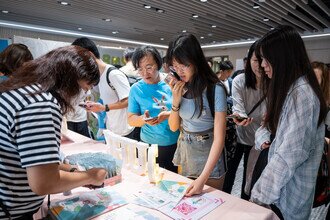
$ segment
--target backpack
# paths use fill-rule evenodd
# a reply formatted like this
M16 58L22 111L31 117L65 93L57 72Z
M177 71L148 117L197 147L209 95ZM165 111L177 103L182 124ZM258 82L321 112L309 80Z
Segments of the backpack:
M328 161L329 157L328 152L328 145L325 141L322 156L319 169L318 171L315 189L314 199L313 204L313 208L316 207L320 206L325 204L326 205L329 203L330 199L330 189L329 172Z
M227 120L226 127L225 147L226 157L227 162L233 158L236 150L237 143L236 124L231 120ZM209 105L212 117L214 118L215 110L214 111L215 87L217 85L214 85L210 88L207 88L207 98ZM227 115L231 115L232 113L232 105L233 105L232 101L229 96L228 98L227 96ZM227 94L227 91L225 87L222 83L218 83L216 84L222 86L226 92ZM231 86L231 82L229 82L230 84L230 88Z
M117 68L113 66L112 66L108 68L106 78L108 85L112 88L110 89L116 90L114 86L112 84L109 79L109 74L114 70L118 70L123 73L126 77L128 81L130 86L132 86L132 85L142 79L140 78L142 77L136 77L128 76L123 72Z

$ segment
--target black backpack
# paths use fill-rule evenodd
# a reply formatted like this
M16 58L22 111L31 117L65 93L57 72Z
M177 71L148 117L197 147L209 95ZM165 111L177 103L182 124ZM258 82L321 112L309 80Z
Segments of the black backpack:
M225 148L226 158L227 162L233 158L236 150L237 143L236 124L231 120L227 120L226 127ZM207 98L209 105L212 117L214 118L215 110L214 102L215 96L215 88L216 84L211 87L207 89ZM231 115L232 113L232 102L228 96L227 98L227 115ZM217 83L217 85L221 85L227 93L227 91L225 87L222 83Z
M117 68L113 66L112 66L108 68L106 78L108 85L112 88L110 89L116 90L112 84L109 79L109 74L114 70L118 70L122 72L126 77L128 81L130 86L132 86L132 85L142 79L140 78L142 77L136 77L128 76L123 72Z

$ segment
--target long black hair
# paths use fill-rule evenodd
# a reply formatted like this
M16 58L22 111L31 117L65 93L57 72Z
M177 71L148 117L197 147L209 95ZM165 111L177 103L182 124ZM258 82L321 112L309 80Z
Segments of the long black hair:
M291 87L300 76L305 76L308 82L318 98L320 103L320 111L318 123L319 126L326 116L326 104L316 77L315 75L307 54L304 43L298 32L292 27L284 25L285 26L279 26L266 34L259 40L255 51L256 51L257 56L265 58L270 64L273 72L267 92L267 111L265 121L272 134L276 134L276 132L282 108L288 92Z
M13 73L12 77L2 83L0 87L0 93L20 88L26 86L26 85L37 84L41 85L41 92L49 92L56 98L60 105L64 115L69 110L73 109L71 102L72 98L76 97L80 92L80 87L78 82L81 80L87 81L89 85L94 85L98 84L100 77L99 70L94 56L89 51L78 46L66 46L54 50L34 60L27 62L14 73Z
M199 118L201 114L203 107L203 103L202 96L203 92L206 88L210 89L217 83L221 83L216 75L208 64L200 45L197 39L193 34L183 33L175 38L174 40L169 43L169 47L166 56L167 63L170 67L175 59L179 63L185 65L192 65L194 69L194 73L191 81L187 84L188 90L189 95L194 98L196 109L199 105Z

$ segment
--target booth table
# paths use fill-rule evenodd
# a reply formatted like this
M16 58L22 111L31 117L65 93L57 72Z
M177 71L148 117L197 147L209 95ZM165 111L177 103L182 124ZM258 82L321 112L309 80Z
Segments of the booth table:
M236 220L240 219L249 220L265 219L274 220L279 218L270 210L250 202L241 199L221 191L205 185L203 190L226 201L201 219L221 219ZM66 155L90 152L101 152L108 153L108 146L90 139L68 130L67 136L74 142L69 142L61 144L61 150ZM126 195L136 192L138 186L142 186L146 188L151 185L149 182L148 176L140 176L122 167L122 181L115 186L116 190L121 193L128 194ZM66 199L82 192L90 191L90 189L84 187L80 187L72 190L70 195L66 196L61 193L50 196L51 201L56 201ZM170 171L164 170L164 174L163 179L190 183L192 180ZM132 204L128 204L129 207L140 210L145 210L161 219L171 219L171 218L156 210ZM39 219L46 216L47 208L47 196L45 202L39 212L35 214L34 218ZM102 216L94 218L97 219L102 219Z

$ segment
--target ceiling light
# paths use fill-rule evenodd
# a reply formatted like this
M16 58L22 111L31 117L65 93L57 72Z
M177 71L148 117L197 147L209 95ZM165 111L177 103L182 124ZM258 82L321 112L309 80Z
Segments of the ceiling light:
M272 30L276 28L272 27L269 29Z
M211 33L206 34L209 36L213 36L213 34Z
M64 6L70 6L71 4L67 2L62 1L58 1L58 3Z
M163 39L165 38L160 38L161 41L165 40Z
M199 0L202 2L207 2L207 0Z
M214 28L218 27L215 25L210 26L213 28Z
M266 2L266 0L259 0L259 2Z
M198 18L199 16L196 14L192 14L193 19L194 18Z
M183 34L184 33L188 32L186 30L182 30Z
M269 18L265 17L264 16L263 21L268 22L269 20Z
M6 10L2 10L2 13L7 14L10 12Z
M50 28L42 26L33 25L29 25L21 23L15 22L10 22L2 20L0 20L0 27L6 27L15 28L23 30L27 30L39 32L56 34L69 36L80 37L86 37L97 40L102 40L114 42L126 43L136 45L148 45L153 46L159 48L163 48L165 49L169 47L167 45L155 44L150 44L150 42L145 42L130 40L120 38L116 38L102 35L98 35L90 33L84 33L71 31L60 29Z
M253 7L254 9L258 9L260 6L256 3L254 3Z
M204 37L202 36L199 38L204 39Z
M82 28L80 27L76 28L79 30L82 30Z
M112 34L118 34L120 32L118 31L112 31Z
M109 18L103 18L102 20L104 21L111 22L111 19Z
M149 5L144 5L144 8L149 9L152 7Z
M166 12L162 9L158 9L157 7L156 11L159 13L163 13Z

